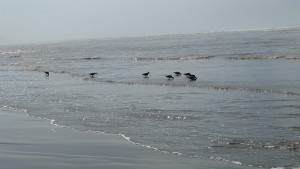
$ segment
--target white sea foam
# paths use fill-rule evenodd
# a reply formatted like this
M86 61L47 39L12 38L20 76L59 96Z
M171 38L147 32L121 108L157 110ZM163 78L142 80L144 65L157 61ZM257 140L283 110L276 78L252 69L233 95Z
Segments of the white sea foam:
M133 144L137 144L133 142L130 140L130 137L126 136L123 134L119 134L119 135L129 142Z
M173 154L179 155L179 156L183 154L179 152L173 152Z
M231 163L235 164L242 165L242 163L238 161L231 161Z
M212 157L208 158L212 160L223 161L229 163L230 163L238 165L242 165L243 164L239 161L234 161L226 159L219 157L210 156Z
M157 148L147 145L145 145L138 143L132 141L131 138L123 134L117 134L119 135L129 142L133 144L148 148L148 149L157 150L159 150Z

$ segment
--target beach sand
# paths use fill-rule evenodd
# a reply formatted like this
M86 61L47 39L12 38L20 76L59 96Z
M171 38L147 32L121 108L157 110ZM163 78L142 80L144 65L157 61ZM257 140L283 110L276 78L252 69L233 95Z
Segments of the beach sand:
M250 168L239 165L223 162L194 158L183 157L176 155L167 154L150 150L144 147L138 146L125 140L120 136L93 132L83 131L51 125L49 121L27 116L24 112L8 110L1 108L0 115L0 169L16 169L20 168L25 169L51 169L56 168L71 169L80 168L91 169L108 168L113 169L117 168L124 169L133 169L137 168L142 169L153 168L166 169L200 168L204 169L217 168Z

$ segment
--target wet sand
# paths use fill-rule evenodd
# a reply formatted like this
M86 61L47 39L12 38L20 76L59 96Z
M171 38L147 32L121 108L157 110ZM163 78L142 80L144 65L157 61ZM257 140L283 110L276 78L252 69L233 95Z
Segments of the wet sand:
M0 108L0 163L2 169L16 169L20 168L24 169L28 168L33 169L51 169L55 168L70 169L80 168L91 169L108 168L112 169L116 168L125 169L141 169L154 168L165 169L200 168L204 169L219 168L251 168L224 162L201 159L182 157L181 156L166 154L135 145L125 140L120 136L100 133L91 132L59 127L51 125L49 121L26 116L26 114L22 112L7 110Z

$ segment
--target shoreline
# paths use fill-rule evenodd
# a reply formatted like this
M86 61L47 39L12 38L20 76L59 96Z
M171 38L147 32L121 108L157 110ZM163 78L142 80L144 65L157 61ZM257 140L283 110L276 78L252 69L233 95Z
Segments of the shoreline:
M50 122L36 118L27 116L24 112L4 108L0 108L0 160L1 168L29 168L33 169L38 168L84 168L88 169L99 168L120 168L124 169L145 168L177 169L188 168L220 168L224 169L235 168L252 168L249 167L216 161L203 159L182 157L170 154L166 154L156 151L152 151L144 147L133 144L125 140L120 135L113 135L102 133L89 132L55 126L50 124Z

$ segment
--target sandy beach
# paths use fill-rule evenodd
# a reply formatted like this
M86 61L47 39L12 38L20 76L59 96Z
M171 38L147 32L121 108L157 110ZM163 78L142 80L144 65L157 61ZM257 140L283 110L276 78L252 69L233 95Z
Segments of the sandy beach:
M100 133L96 133L59 127L51 125L49 121L27 116L22 112L7 110L2 108L0 115L0 163L2 169L7 169L11 168L15 169L20 168L24 169L47 168L65 168L83 168L87 169L98 168L120 168L124 169L143 168L158 168L165 169L170 168L174 169L191 168L244 168L243 166L222 162L200 159L182 157L149 150L126 141L119 136Z

